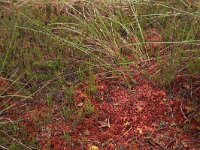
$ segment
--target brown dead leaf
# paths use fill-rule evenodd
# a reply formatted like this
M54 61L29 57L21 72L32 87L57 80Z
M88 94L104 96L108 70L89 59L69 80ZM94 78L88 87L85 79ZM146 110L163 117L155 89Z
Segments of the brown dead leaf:
M84 104L85 103L81 102L78 104L78 107L82 107Z
M141 128L137 128L138 133L141 135L143 135L143 132Z
M190 89L190 85L186 83L183 83L183 88L188 89Z
M194 111L194 108L189 106L185 106L186 112L188 114Z
M140 112L144 109L140 106L138 106L136 107L139 112Z
M99 148L98 147L93 145L93 146L90 147L89 150L99 150Z
M110 129L110 124L109 119L105 119L105 121L98 121L98 122L100 126L98 127L103 128L109 127Z
M130 124L130 122L126 121L124 124L124 126L129 126Z
M138 150L138 147L136 142L133 142L132 146L132 150Z
M200 131L200 126L199 127L198 125L197 130Z

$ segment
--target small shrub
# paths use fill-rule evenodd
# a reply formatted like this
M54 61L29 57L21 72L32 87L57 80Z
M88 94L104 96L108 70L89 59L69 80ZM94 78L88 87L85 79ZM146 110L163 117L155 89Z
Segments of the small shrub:
M70 118L73 114L74 110L73 112L73 108L72 110L69 106L63 106L60 112L63 117L63 118L67 120L67 119L71 119Z
M94 113L95 109L90 100L88 100L86 101L84 107L85 105L84 109L85 107L85 111L86 115L90 115Z
M88 89L89 93L94 94L97 92L96 81L95 80L95 76L92 72L89 77L88 82L89 86L88 84Z
M67 101L69 104L73 104L74 102L73 98L74 94L74 88L75 87L71 86L64 89L66 95Z
M48 107L53 107L53 101L52 96L48 95L47 96L47 103Z
M19 150L19 149L15 144L11 144L8 149L9 150Z
M71 137L69 133L64 132L63 134L63 138L66 142L70 142L71 141Z
M190 73L198 76L199 74L200 76L200 59L195 60L197 61L191 63L188 65L188 69Z

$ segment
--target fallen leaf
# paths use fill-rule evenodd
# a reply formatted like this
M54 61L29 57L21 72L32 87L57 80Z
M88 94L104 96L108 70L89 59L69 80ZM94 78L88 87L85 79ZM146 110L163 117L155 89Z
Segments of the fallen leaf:
M162 100L165 102L167 102L167 99L165 98Z
M138 106L136 107L139 112L140 112L144 109L140 106Z
M87 130L85 130L84 133L84 135L88 136L89 134L90 136L90 132Z
M190 85L186 83L184 83L183 86L183 88L188 89L190 89Z
M185 106L186 112L188 114L194 111L194 108L193 107Z
M174 121L170 123L170 127L173 127L177 125Z
M100 128L102 128L109 127L110 129L110 124L109 119L105 119L105 121L98 121L98 122L100 126Z
M133 142L132 149L133 150L138 150L138 147L136 142Z
M137 129L138 133L141 135L143 135L143 133L142 129L138 128Z
M200 131L200 126L199 127L198 125L197 130Z
M98 147L93 145L94 146L91 146L89 150L99 150L99 148Z
M130 122L126 121L124 124L124 126L129 126L130 124Z
M85 103L81 102L78 104L78 107L82 107L84 104Z

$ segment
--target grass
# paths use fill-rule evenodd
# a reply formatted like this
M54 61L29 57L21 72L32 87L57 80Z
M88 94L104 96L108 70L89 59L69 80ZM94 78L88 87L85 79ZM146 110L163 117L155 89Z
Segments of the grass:
M104 73L110 72L113 76L117 76L123 80L126 84L135 83L131 77L132 73L128 66L133 65L148 78L152 79L155 84L169 88L178 74L191 78L197 78L200 74L200 53L199 48L200 36L200 4L194 1L181 0L177 1L164 1L145 2L129 1L86 1L70 3L66 1L59 1L58 3L47 1L26 1L25 3L17 1L9 2L0 2L0 77L6 79L9 84L0 93L1 98L10 101L11 99L17 102L36 101L35 96L42 93L46 94L46 101L49 107L53 107L54 100L48 93L63 93L66 98L69 105L73 105L73 99L74 87L81 82L88 82L88 90L91 95L96 93L95 77L100 71ZM152 60L156 62L158 67L155 74L149 75L146 67L142 68L139 66L144 62L151 64ZM154 28L162 36L161 40L155 41L147 38L148 30ZM62 106L61 115L67 120L73 114L70 106ZM85 105L86 112L91 115L95 110L89 100ZM16 105L4 105L0 115L13 109ZM11 143L8 149L17 149L16 147L24 145L17 143L17 145ZM11 87L17 89L16 93L6 94ZM5 126L1 125L1 130L5 131ZM7 147L9 142L0 147ZM12 129L6 129L6 132L12 131ZM67 133L65 138L69 139ZM129 59L128 56L134 56ZM156 44L155 48L151 47ZM7 122L6 125L11 123Z

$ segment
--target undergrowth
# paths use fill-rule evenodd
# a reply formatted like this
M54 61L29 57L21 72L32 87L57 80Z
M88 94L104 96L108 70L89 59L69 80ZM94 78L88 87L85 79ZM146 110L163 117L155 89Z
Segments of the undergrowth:
M132 78L133 73L131 71L130 66L134 66L155 84L169 88L179 74L191 79L198 79L200 72L200 53L199 49L200 37L200 3L185 0L171 1L161 1L145 2L133 1L113 1L115 2L101 1L53 2L48 1L4 2L0 2L0 77L8 81L8 85L0 90L1 105L7 100L16 100L16 102L37 101L37 96L42 94L47 105L52 108L57 99L62 99L63 106L59 113L68 121L76 110L72 110L74 89L79 83L88 82L87 92L94 95L97 91L95 81L96 74L100 73L107 74L108 72L122 80L130 86L134 86L135 82ZM18 123L2 120L0 129L1 131L0 136L11 138L13 142L6 142L3 137L0 142L2 148L17 149L30 148L26 146L27 141L19 140L17 135L26 135L22 133L20 127L13 129ZM0 116L14 109L15 105L6 105L1 106ZM91 115L95 112L90 100L85 105L86 113ZM148 66L156 62L156 69L153 74L149 74ZM10 88L18 89L16 93L7 93ZM63 137L70 142L70 135L66 132ZM33 142L27 144L35 146ZM5 136L7 133L10 137Z

